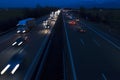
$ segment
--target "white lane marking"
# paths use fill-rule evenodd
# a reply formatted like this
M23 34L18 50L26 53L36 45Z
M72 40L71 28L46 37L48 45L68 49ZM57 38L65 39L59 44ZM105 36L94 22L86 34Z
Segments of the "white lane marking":
M11 74L14 74L18 68L19 68L20 64L17 64L11 72Z
M104 80L107 80L106 75L105 77L104 73L102 73L102 76Z
M110 40L99 32L98 32L92 28L87 26L85 27L87 27L98 35L111 44L119 50L120 50L120 46L116 45L113 41Z
M100 44L96 41L98 40L93 39L94 42L99 48Z
M19 54L23 52L24 49L23 49L21 50L20 50Z
M84 47L85 44L83 40L84 39L80 39L80 41Z
M8 69L11 65L9 64L1 71L1 75L3 75Z
M72 54L71 47L70 46L70 42L69 41L67 32L65 22L63 15L64 14L62 14L64 26L65 31L67 40L68 49L70 57L71 64L72 68L73 76L74 80L78 80L77 79L75 68L73 59Z

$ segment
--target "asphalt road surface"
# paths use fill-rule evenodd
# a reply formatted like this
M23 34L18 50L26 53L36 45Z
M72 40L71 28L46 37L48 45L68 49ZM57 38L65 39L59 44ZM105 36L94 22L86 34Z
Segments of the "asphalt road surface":
M63 19L65 32L67 43L68 48L69 52L69 60L70 58L72 69L71 67L73 74L73 79L76 80L120 80L120 50L119 43L116 44L116 42L111 40L101 33L92 27L87 24L88 23L83 22L80 20L77 25L72 25L68 24L68 19L64 13L63 15ZM84 33L77 31L78 26L79 27L85 27L83 28L87 31ZM74 17L74 14L73 15Z
M0 63L0 72L1 70L0 80L28 80L28 76L29 78L31 73L32 75L32 71L34 68L38 58L41 56L41 49L45 43L47 37L49 36L52 29L55 23L56 22L51 22L51 28L49 29L44 29L42 23L42 22L48 18L48 16L46 16L42 18L37 20L37 26L30 31L30 32L23 35L23 33L22 36L26 35L27 37L28 35L28 40L26 41L24 45L17 47L13 47L12 44L15 40L16 39L21 36L21 35L16 34L15 30L14 32L9 34L10 35L6 34L5 36L1 37L2 40L4 40L0 42L1 45L4 45L0 47L0 60L1 58ZM5 72L3 75L2 72L6 67L8 67L9 65L9 67ZM15 67L17 67L15 74L14 72L13 74Z
M113 37L108 34L104 33L98 29L97 30L94 26L90 26L88 23L81 20L76 23L78 24L72 25L67 22L73 19L69 19L65 14L69 12L63 12L61 16L60 17L62 18L58 18L58 24L54 27L55 21L51 21L51 28L49 29L44 29L42 23L42 22L48 18L47 16L37 20L37 26L28 33L21 36L28 36L28 39L23 46L15 47L11 46L12 44L15 40L16 39L22 35L15 34L17 33L14 31L5 35L0 37L0 60L0 74L0 80L32 80L30 79L36 80L40 80L38 79L45 80L120 80L120 45L119 40L114 39ZM79 28L85 28L86 32L81 32L80 33ZM71 11L71 15L74 19L76 19L75 15ZM43 53L42 51L44 51L44 55ZM1 71L5 71L5 73L3 72Z

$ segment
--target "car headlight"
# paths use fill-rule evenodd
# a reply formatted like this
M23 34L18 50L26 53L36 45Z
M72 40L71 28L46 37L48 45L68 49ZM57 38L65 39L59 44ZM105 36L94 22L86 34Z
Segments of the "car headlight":
M13 46L18 42L15 42L11 45Z
M17 45L19 46L24 42L21 42Z
M49 25L48 28L50 27Z
M20 33L20 30L18 30L17 33Z
M23 33L27 32L25 31L24 29Z

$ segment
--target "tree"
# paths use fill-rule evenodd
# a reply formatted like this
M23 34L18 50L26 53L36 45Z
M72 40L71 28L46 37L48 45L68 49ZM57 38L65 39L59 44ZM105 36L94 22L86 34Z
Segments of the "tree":
M80 10L80 16L84 18L86 17L86 9L83 7L81 7Z

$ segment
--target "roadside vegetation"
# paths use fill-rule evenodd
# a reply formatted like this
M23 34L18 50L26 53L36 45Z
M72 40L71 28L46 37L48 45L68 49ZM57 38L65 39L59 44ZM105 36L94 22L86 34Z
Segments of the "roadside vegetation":
M17 22L19 19L24 17L23 10L21 9L17 10L19 9L0 9L0 32L3 32L10 29L15 27L17 23Z
M101 9L103 8L99 9L101 8L96 8L90 9L80 8L80 13L79 11L80 16L79 14L80 17L85 19L89 21L95 23L93 24L99 27L97 28L99 28L108 32L108 33L113 35L119 37L119 40L120 38L119 34L120 36L120 9Z
M0 9L0 33L3 32L8 31L12 29L15 29L16 27L16 23L17 25L18 21L29 17L38 18L39 18L48 14L52 11L54 11L58 9L56 8L44 7L44 8L39 6L38 4L36 7L37 8L14 8L4 9Z

